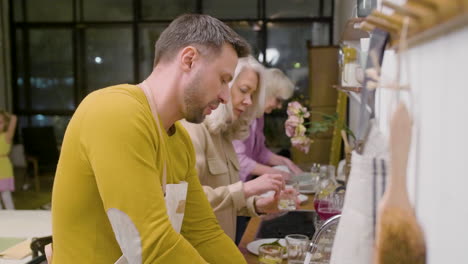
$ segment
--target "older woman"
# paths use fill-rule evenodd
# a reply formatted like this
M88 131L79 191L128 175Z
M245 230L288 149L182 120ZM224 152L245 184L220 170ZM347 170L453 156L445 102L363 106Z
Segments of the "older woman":
M218 219L221 226L229 237L235 240L237 215L257 216L259 214L277 211L277 205L278 195L267 197L260 197L256 195L272 190L278 194L284 187L284 181L282 176L278 174L266 174L246 184L239 180L239 165L236 154L231 140L247 138L249 131L249 123L263 112L264 89L263 85L265 68L252 57L239 59L233 80L229 83L231 96L230 101L225 105L221 105L200 125L182 122L192 139L196 153L197 167L201 183Z
M285 166L293 173L299 173L303 171L293 163L290 159L276 154L269 150L265 145L265 137L263 133L264 123L264 118L263 116L251 122L250 129L250 133L248 138L244 140L236 140L233 142L240 164L240 177L242 181L248 181L257 175L261 175L267 173L280 173L287 179L291 177L290 173L277 170L271 166L281 165ZM283 101L288 99L293 95L294 85L290 80L280 69L273 68L267 70L266 75L267 77L264 84L266 97L263 113L270 114L275 109L281 109Z

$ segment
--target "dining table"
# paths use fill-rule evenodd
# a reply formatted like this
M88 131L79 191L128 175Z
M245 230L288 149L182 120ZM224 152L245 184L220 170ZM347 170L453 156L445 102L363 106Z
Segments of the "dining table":
M248 264L258 264L258 256L251 253L247 250L247 245L256 239L256 236L262 220L263 216L258 216L260 217L255 217L251 218L243 235L238 247ZM301 204L298 210L314 210L314 203L313 205L314 198L314 194L306 194L308 199ZM285 264L288 262L284 258L283 263Z
M51 211L43 210L0 210L0 241L6 242L13 239L18 241L27 239L31 239L35 237L43 237L52 235L52 222ZM0 264L22 264L26 263L32 259L31 255L30 255L22 259L7 259L0 256Z

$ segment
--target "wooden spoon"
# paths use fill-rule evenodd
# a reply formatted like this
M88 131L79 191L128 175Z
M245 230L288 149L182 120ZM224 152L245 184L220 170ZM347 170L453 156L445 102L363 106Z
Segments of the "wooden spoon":
M379 204L378 209L375 258L374 263L379 264L422 264L426 262L426 249L424 235L422 230L416 219L414 211L409 201L406 183L406 173L409 150L411 142L411 132L412 122L405 104L400 104L397 108L391 121L390 134L390 140L391 176L383 196Z
M345 148L345 153L351 153L352 149L349 143L346 132L344 131L346 130L341 130L341 135L344 142Z

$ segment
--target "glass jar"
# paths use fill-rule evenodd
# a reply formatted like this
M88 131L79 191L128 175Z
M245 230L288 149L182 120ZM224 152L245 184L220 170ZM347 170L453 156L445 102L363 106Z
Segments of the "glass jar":
M323 222L333 216L341 213L342 201L341 195L338 195L335 191L338 186L335 180L335 167L331 165L322 165L320 168L320 179L318 184L318 188L314 198L314 207L316 212L318 216L316 220L316 229L320 227Z

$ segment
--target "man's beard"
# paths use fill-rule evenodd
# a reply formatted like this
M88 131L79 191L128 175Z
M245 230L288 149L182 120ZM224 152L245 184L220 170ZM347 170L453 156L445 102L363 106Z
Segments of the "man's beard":
M195 123L199 123L203 122L205 118L204 111L206 107L202 102L202 94L201 76L200 71L194 78L194 79L186 89L184 94L185 114L185 118L188 122Z

